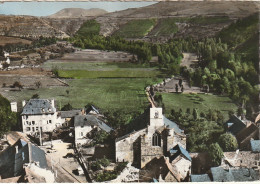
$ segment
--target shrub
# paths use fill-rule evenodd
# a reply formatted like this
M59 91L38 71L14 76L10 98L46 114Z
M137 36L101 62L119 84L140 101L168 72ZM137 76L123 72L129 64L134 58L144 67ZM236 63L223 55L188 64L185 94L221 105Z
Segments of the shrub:
M212 161L213 164L217 166L221 164L221 161L223 156L223 152L221 148L218 143L214 143L210 145L209 148L208 152L210 157L211 157Z
M226 133L222 134L219 138L219 141L218 142L221 147L223 150L224 151L234 151L238 148L238 144L236 138L230 133Z

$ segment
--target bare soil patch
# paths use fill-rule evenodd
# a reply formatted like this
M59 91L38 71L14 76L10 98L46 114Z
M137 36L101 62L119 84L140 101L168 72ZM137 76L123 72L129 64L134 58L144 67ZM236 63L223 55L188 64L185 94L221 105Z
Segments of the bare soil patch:
M128 62L132 57L132 55L128 53L124 52L107 51L95 50L90 49L86 49L84 50L80 50L73 53L66 54L61 58L53 60L49 60L50 62L52 61L59 62L57 61L66 62L74 62L72 61L79 62Z
M31 41L29 40L19 38L13 37L0 36L0 46L3 46L7 44L15 44L20 43L27 44L31 44Z

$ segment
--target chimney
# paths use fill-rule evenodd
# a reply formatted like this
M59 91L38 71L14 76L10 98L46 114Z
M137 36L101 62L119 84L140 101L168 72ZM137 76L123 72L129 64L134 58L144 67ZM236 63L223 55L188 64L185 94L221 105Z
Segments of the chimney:
M15 146L16 151L16 155L18 152L18 146Z
M52 99L51 102L52 107L55 108L54 99Z
M26 103L26 101L24 99L22 102L22 107L24 107Z

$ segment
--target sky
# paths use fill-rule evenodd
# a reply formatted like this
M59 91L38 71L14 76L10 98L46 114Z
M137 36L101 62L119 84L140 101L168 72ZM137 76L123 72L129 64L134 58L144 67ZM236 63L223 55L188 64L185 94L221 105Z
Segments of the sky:
M135 8L139 7L146 6L156 3L157 2L3 2L5 3L0 3L0 14L11 15L22 15L43 16L47 16L55 13L62 9L67 8L85 8L83 9L98 8L103 9L109 12L112 12L122 10L129 8Z

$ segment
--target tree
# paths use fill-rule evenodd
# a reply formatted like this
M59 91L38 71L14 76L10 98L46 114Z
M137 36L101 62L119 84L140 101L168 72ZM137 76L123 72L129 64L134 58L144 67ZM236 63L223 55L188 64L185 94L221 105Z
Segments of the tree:
M68 111L73 109L73 108L70 103L69 103L65 105L60 109L63 111Z
M34 96L33 94L31 98L34 99L39 99L39 95L38 94L34 94Z
M209 146L208 153L211 158L213 164L217 166L221 164L221 161L224 155L223 156L223 151L219 145L218 143L213 143Z
M70 91L68 90L66 90L67 95L69 95Z
M23 87L20 82L16 81L15 81L13 85L13 87L18 87L20 89L24 88Z
M230 133L226 133L222 134L219 138L219 141L218 142L221 147L223 150L224 151L234 151L238 148L238 144L236 138Z
M42 85L43 84L39 81L38 81L36 82L35 83L36 87L39 89Z
M176 83L175 88L176 93L178 93L178 83L177 85Z
M194 119L197 120L198 118L198 113L196 107L195 109L194 107L193 112L192 114Z

